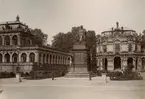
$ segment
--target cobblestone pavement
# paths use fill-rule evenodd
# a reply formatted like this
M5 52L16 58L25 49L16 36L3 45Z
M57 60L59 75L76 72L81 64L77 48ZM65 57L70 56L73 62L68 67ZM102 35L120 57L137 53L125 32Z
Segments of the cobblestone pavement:
M57 78L54 80L49 79L35 80L27 80L23 79L23 82L19 83L20 82L17 82L15 78L7 79L0 79L0 89L4 90L3 91L0 95L0 99L93 99L97 98L102 99L145 99L145 80L141 80L121 81L109 81L109 79L107 84L104 79L100 77L97 77L93 78L90 82L88 78L81 78L83 79L75 78L66 78L60 77L62 78Z

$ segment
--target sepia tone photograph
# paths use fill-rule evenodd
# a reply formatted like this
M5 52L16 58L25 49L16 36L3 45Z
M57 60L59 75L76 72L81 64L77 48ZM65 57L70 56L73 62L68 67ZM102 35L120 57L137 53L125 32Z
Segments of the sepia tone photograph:
M0 99L145 99L145 10L145 0L0 0Z

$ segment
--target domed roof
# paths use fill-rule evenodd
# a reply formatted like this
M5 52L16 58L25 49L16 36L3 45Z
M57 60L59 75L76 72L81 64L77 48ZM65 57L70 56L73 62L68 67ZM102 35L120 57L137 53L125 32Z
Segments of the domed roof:
M119 27L119 22L116 22L116 28L113 28L113 27L110 29L106 31L103 31L101 34L105 36L106 35L110 36L113 35L120 35L124 36L133 35L137 35L136 31L133 30L126 27Z

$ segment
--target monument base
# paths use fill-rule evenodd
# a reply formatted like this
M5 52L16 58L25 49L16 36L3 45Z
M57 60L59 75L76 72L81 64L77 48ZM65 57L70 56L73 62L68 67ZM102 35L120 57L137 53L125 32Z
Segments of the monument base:
M71 77L72 78L73 77L82 78L86 77L85 78L89 77L89 72L88 72L86 67L80 67L76 66L78 67L76 68L71 67L69 71L71 71L64 77Z

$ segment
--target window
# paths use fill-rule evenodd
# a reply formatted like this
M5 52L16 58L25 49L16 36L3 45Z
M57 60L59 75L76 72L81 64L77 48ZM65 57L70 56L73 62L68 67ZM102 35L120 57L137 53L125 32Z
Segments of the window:
M18 40L16 34L14 37L13 35L12 41L13 45L17 45Z
M5 62L10 62L10 56L11 55L7 54L5 56Z
M27 55L24 53L22 53L21 58L21 62L26 62L26 61L27 57L26 59Z
M30 61L31 62L35 62L35 54L34 53L30 53L29 57Z
M106 45L103 45L103 52L107 52L107 48Z
M120 44L115 44L115 51L118 52L120 51Z
M2 61L2 54L0 54L0 64Z
M12 57L14 63L16 63L18 59L18 56L15 52Z
M5 45L10 45L10 40L9 36L5 36L4 42L5 40Z
M132 44L129 44L128 49L131 53L132 50Z

